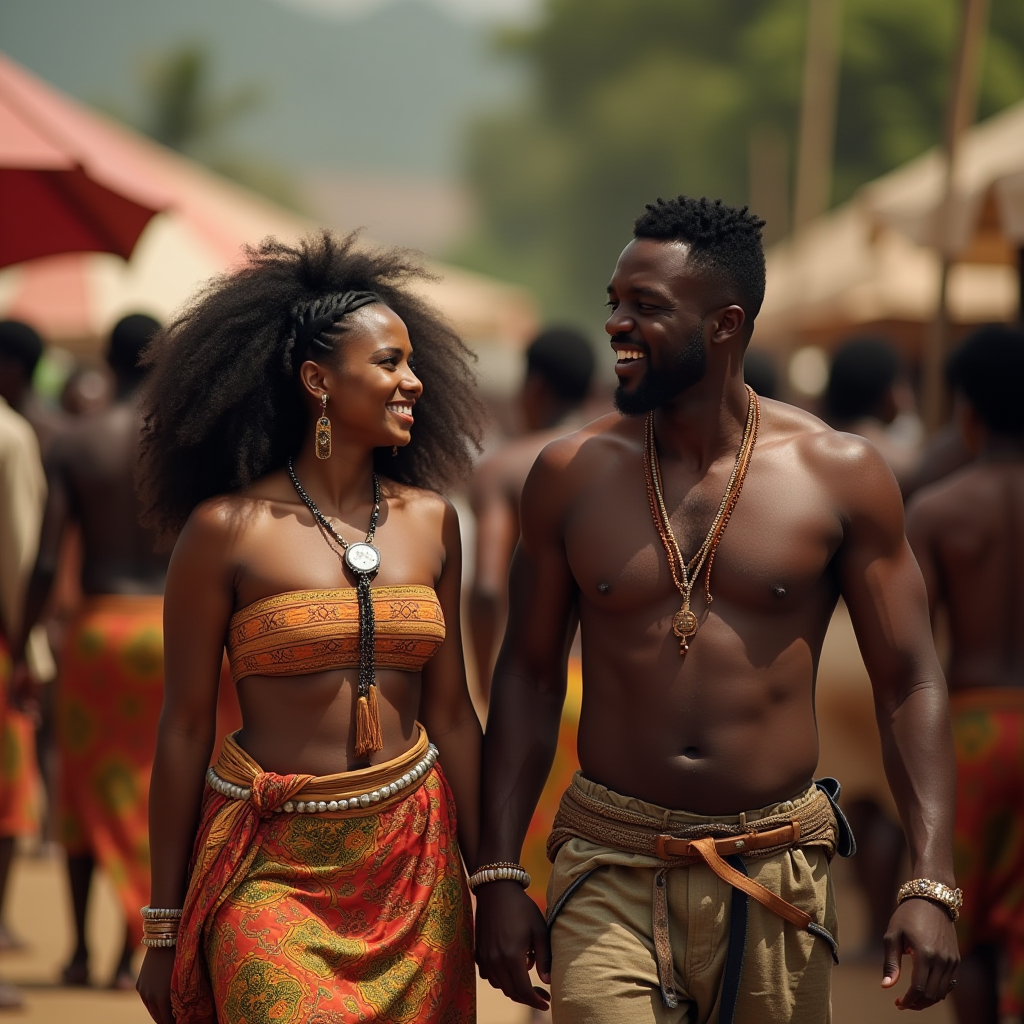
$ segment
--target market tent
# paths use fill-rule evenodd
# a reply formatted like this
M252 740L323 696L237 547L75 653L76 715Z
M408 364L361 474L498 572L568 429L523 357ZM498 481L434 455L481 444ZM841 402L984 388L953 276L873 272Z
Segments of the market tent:
M956 160L947 234L949 252L956 260L965 262L1017 264L1019 248L1024 247L1024 101L969 129L962 138ZM938 227L944 187L943 156L936 148L864 187L859 198L870 221L892 228L920 245L935 245L938 240Z
M67 124L74 125L105 153L105 167L116 169L121 178L144 181L166 210L149 221L128 261L109 254L85 253L39 258L0 270L0 317L21 318L36 327L46 339L81 354L98 353L111 326L123 314L140 310L164 319L207 279L227 269L240 258L242 246L272 235L291 242L316 229L316 224L251 192L65 96L30 75L27 79L49 105L60 105ZM434 301L474 346L524 347L537 325L537 315L531 298L525 290L463 270L431 264L442 280L422 286L423 295Z
M767 254L767 286L764 304L755 326L754 345L782 353L808 343L830 347L856 331L882 331L894 338L913 359L920 351L927 323L933 318L938 295L940 267L937 253L929 246L917 244L898 231L872 221L857 198L812 221L804 230L771 248ZM1013 318L1017 308L1018 288L1016 270L1008 264L958 263L951 270L947 297L953 323L963 325Z

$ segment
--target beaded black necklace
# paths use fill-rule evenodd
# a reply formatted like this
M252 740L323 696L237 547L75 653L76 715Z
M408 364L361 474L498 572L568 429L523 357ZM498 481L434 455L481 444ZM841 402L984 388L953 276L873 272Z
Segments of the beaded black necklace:
M354 749L358 756L383 749L383 741L380 727L375 670L375 620L370 583L379 570L381 559L380 551L373 543L377 522L379 517L381 492L378 476L373 474L373 503L368 530L364 541L350 544L339 533L303 488L294 471L293 462L289 459L288 470L291 481L298 495L310 511L321 531L338 545L344 552L344 563L356 578L356 588L360 619L358 695L356 706L356 731Z

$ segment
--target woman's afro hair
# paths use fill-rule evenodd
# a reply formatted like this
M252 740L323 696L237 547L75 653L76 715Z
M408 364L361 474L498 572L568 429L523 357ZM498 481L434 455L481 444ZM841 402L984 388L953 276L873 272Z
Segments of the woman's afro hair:
M476 395L471 353L441 315L408 289L409 282L430 277L415 253L357 245L356 233L341 237L324 230L292 246L271 238L245 250L244 265L209 282L152 342L143 360L149 371L141 393L144 421L139 477L145 520L167 539L175 537L196 505L212 496L238 490L278 468L299 450L310 424L297 375L302 360L294 352L296 311L309 308L325 297L351 292L372 292L404 321L414 348L416 371L425 388L416 408L416 426L411 443L392 458L390 450L377 452L377 472L404 483L436 490L451 485L468 471L480 438L481 406ZM343 335L332 344L344 347Z

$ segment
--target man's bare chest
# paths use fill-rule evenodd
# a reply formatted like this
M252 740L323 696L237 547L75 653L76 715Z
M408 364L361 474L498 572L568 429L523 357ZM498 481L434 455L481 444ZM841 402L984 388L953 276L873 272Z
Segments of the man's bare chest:
M808 474L766 459L761 467L753 466L713 555L711 595L741 607L779 610L792 607L817 594L842 539L842 527L826 489ZM610 611L628 612L662 603L677 592L665 545L655 525L642 466L623 467L581 492L565 524L565 542L569 563L582 595ZM672 532L684 561L690 562L712 526L722 494L717 487L701 486L679 494L666 487ZM694 588L695 602L704 589L707 564Z

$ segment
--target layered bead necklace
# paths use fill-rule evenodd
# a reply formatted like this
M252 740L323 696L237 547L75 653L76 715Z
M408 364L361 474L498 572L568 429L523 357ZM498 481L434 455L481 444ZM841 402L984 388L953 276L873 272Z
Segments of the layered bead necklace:
M381 564L381 553L373 543L380 510L381 491L378 476L373 474L373 503L368 530L364 542L348 543L319 509L300 483L295 473L292 459L288 460L288 470L291 481L299 497L310 511L322 533L336 543L344 553L344 563L357 579L356 589L360 620L358 693L356 709L355 753L360 756L381 750L383 746L375 676L375 621L370 584Z
M706 565L705 592L707 603L711 604L713 599L710 590L711 571L716 551L737 502L756 441L760 422L760 409L758 397L751 387L745 386L748 393L748 411L743 435L732 473L717 513L701 546L688 563L684 558L672 531L664 498L662 480L654 432L654 412L649 413L646 419L643 457L649 502L655 526L665 549L673 582L682 596L682 607L672 618L672 631L680 641L680 653L682 657L689 651L689 642L699 630L699 621L690 606L692 589Z

